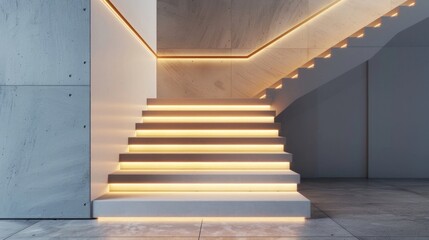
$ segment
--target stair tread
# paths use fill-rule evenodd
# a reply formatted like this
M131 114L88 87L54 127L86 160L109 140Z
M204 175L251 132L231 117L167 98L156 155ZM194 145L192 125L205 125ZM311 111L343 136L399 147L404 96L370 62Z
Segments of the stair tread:
M152 162L156 161L163 162L178 162L182 161L187 162L236 162L275 161L288 162L292 160L292 154L285 152L280 153L124 153L120 154L120 162Z
M130 137L128 141L129 144L191 144L191 145L195 144L199 145L206 144L285 144L285 137L252 137L248 138L238 137L185 137L187 138L179 137L167 137L169 138L161 137Z
M192 111L186 110L182 111L168 110L145 110L141 113L144 117L167 116L175 117L190 116L211 116L215 117L238 116L247 116L251 117L258 116L275 116L275 111L269 110L258 110L250 111L244 110L224 111L212 110Z
M180 130L182 129L187 130L194 129L198 129L213 130L211 129L235 130L244 129L249 130L268 129L272 129L276 130L280 129L280 124L276 123L136 123L136 130L149 129L171 129Z

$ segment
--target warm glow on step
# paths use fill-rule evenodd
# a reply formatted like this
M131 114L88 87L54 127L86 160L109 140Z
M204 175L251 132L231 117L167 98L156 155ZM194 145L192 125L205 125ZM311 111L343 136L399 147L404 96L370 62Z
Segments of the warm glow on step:
M120 162L120 170L168 170L170 169L175 170L288 170L290 166L289 162Z
M284 192L297 191L297 184L293 183L256 183L246 184L238 183L240 184L224 183L213 183L209 184L203 183L166 183L168 184L160 183L152 183L148 184L134 183L116 183L108 185L111 192L186 192L190 191L207 192L273 192L277 191L280 192Z
M161 223L170 223L195 222L199 223L203 220L204 222L225 223L223 222L254 223L277 223L300 222L305 222L305 217L265 217L261 216L257 217L203 217L205 216L197 217L177 217L173 216L171 217L99 217L97 220L100 222L125 222L129 223L136 222Z
M256 123L274 123L274 117L272 116L223 116L225 117L219 116L220 117L214 116L182 116L178 117L142 117L144 123L174 123L192 122L199 123Z
M182 110L271 110L271 106L269 105L148 105L147 108L149 110L173 110L177 111Z
M377 28L381 27L381 23L377 23L377 24L373 26L376 28Z
M136 136L141 137L184 137L182 138L191 137L250 137L274 137L278 136L278 130L274 129L272 130L268 129L256 130L229 130L231 129L225 130L220 129L214 130L204 130L196 129L194 130L136 130Z
M364 33L362 33L358 35L357 38L363 38L364 37Z
M330 58L332 56L330 52L329 54L325 55L324 58Z
M148 144L144 145L129 145L129 152L141 152L164 153L162 152L171 153L182 153L187 152L191 153L193 152L204 153L202 152L213 153L242 152L265 152L283 152L285 146L281 144L260 144L256 145L248 144L231 144L227 145L219 144L158 144L160 145L152 144Z

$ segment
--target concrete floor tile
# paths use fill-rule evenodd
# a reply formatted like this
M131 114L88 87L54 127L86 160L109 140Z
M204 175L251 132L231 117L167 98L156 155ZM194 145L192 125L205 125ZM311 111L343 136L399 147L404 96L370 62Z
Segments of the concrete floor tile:
M390 203L394 202L403 203L429 202L428 199L420 194L393 186L380 181L373 182L364 180L359 180L339 182L325 181L319 182L309 182L302 184L304 185L299 191L305 196L310 199L312 203L336 203L334 202L342 203L346 202L361 203Z
M16 233L17 232L22 230L28 227L37 222L37 220L0 220L0 239L4 239Z
M11 236L13 237L6 239L9 240L22 240L26 239L37 240L198 240L198 237L158 237L154 236L150 237L83 237L71 238L65 237L67 238L59 237L17 237Z
M360 237L357 239L362 240L427 240L429 239L429 235L428 237Z
M390 237L407 237L411 236L418 237L424 237L429 236L429 203L368 203L350 203L345 202L341 203L322 203L315 205L335 221L355 236Z
M129 237L168 237L170 240L173 237L186 237L190 238L194 237L198 237L201 224L200 222L172 223L158 223L136 222L99 222L96 220L49 220L47 221L41 221L13 236L15 239L20 238L37 237L46 239L59 237L64 238L83 238L106 237L114 238Z
M199 239L202 240L358 240L357 238L353 237L203 237Z
M203 223L201 234L202 237L298 237L296 236L305 237L351 237L351 235L337 224L328 218L319 218L317 219L308 219L304 222L276 223L221 223Z

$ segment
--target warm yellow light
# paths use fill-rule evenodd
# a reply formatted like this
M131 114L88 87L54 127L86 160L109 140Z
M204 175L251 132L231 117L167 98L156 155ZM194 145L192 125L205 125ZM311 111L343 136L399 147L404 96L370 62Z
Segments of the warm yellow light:
M415 6L416 3L414 2L411 3L407 6L411 7Z
M243 217L203 217L205 216L197 217L177 217L171 216L173 217L99 217L97 220L100 222L146 222L150 223L152 222L157 223L161 223L165 222L170 223L195 222L199 223L203 220L205 222L217 222L221 223L228 222L258 223L277 223L300 222L305 222L305 217Z
M376 28L377 28L381 27L381 23L377 23L377 24L373 26Z
M158 55L149 45L132 25L128 21L118 9L114 5L111 0L101 0L115 16L139 41L159 60L189 60L193 61L199 59L197 60L201 61L209 60L207 61L232 60L246 60L256 55L269 46L274 44L292 32L304 25L310 22L315 20L315 18L337 5L342 0L335 0L320 10L313 14L294 26L290 28L273 39L254 50L250 54L244 55L214 55L210 56L206 55L178 55L166 56Z
M347 42L346 44L344 44L340 47L342 48L346 48L348 46Z
M120 162L120 170L166 170L170 169L179 170L287 170L291 168L289 162Z
M328 54L323 58L330 58L332 56L330 52L329 54Z
M277 86L276 85L275 89L279 89L282 88L282 84L281 84Z
M292 79L297 79L299 76L299 74L296 74L292 76Z
M364 33L362 33L358 35L357 38L363 38L364 37Z
M177 111L184 110L226 110L224 111L233 110L270 110L272 106L268 105L148 105L147 108L149 110L173 110Z
M315 67L315 64L314 63L310 65L306 68L309 68L310 69Z
M398 12L396 12L392 14L391 17L397 17L398 16Z
M260 99L265 99L266 98L266 94L265 94L261 96Z
M274 129L270 130L271 129L252 130L254 129L245 130L239 129L241 130L229 130L231 129L224 130L220 129L212 130L202 130L198 129L194 130L136 130L136 136L153 137L199 137L203 136L206 137L273 137L278 136L278 130Z
M209 153L234 152L241 152L239 153L247 152L251 153L260 152L278 152L283 152L284 145L278 144L243 145L237 144L226 145L218 144L214 145L206 144L196 145L198 144L185 144L181 145L179 144L175 145L171 144L162 144L158 145L152 144L147 144L145 145L129 145L129 151L132 152L154 152L152 153L167 152L171 153L174 152L180 153L187 152L196 152L200 153L205 152Z
M112 192L167 192L186 192L190 191L203 192L297 192L297 184L287 183L253 183L249 184L241 183L236 184L234 183L165 183L152 183L148 184L136 183L116 183L112 184L109 184L109 190Z
M205 117L197 116L182 116L178 117L142 117L144 123L181 123L185 122L206 123L213 123L217 122L228 123L274 123L274 116L241 116L221 117L217 117L209 116Z

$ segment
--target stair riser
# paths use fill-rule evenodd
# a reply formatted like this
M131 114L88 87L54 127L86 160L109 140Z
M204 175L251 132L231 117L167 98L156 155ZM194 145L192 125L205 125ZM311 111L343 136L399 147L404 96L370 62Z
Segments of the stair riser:
M193 162L256 162L290 162L292 159L292 155L287 153L269 154L261 153L263 154L257 154L253 153L249 154L234 154L236 153L224 154L220 153L214 154L195 154L191 153L173 154L140 154L132 153L128 154L127 153L123 154L120 154L120 162L186 162L184 163Z
M154 183L158 184L162 183L169 184L176 184L197 183L201 184L212 183L230 183L237 184L241 183L246 184L251 184L255 183L259 184L266 183L299 183L300 179L298 174L291 175L281 174L283 175L266 174L268 175L260 174L217 174L213 175L201 173L199 174L167 174L123 175L117 174L109 175L108 180L109 184L124 183L144 183L149 184Z
M267 144L267 145L276 144L285 144L285 138L280 137L268 138L172 138L174 137L166 138L158 138L150 137L146 138L140 137L133 137L128 139L128 144L133 145L137 145L141 144L148 145L156 145L163 144L172 145L176 144L183 145L181 144L187 145L191 145L195 144L202 145L206 144L209 145L215 144L224 145L228 144L235 145L258 144L262 145Z
M93 217L139 217L143 216L148 217L224 217L310 217L310 201L256 201L252 202L232 201L189 201L165 202L161 201L147 202L140 202L136 201L122 202L109 201L103 202L101 201L94 205L93 212Z
M210 123L136 123L136 130L164 130L162 129L170 130L280 130L280 123L218 123L214 124Z
M129 145L129 152L133 152L164 153L187 153L191 152L200 153L247 153L251 152L256 153L281 153L284 149L284 145L270 145L266 144L262 145L220 145L222 144L214 145L210 145L205 145Z
M177 183L171 184L133 184L130 183L126 184L109 184L109 191L112 192L297 192L297 184L293 183L286 184L282 183L266 184L224 184L220 183L206 184L201 183L197 184L181 184Z
M193 123L191 122L200 123L274 123L274 117L270 117L262 116L264 117L256 116L252 116L250 117L143 117L142 120L145 123Z
M290 166L289 162L120 162L120 170L289 170Z
M279 135L279 130L136 130L136 136L141 137L181 137L185 138L196 137L275 137Z

